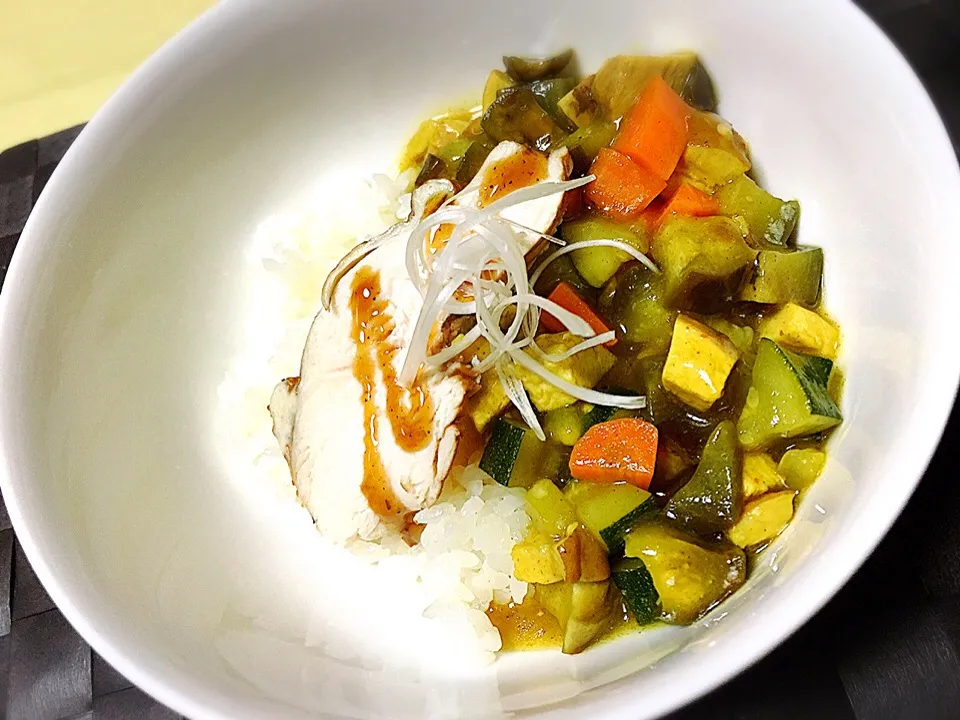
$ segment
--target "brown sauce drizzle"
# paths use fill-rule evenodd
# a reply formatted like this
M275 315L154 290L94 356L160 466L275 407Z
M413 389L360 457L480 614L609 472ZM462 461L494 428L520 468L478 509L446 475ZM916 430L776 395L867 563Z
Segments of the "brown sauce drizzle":
M380 275L367 267L360 267L353 281L350 307L352 315L352 337L357 347L352 372L362 388L361 398L364 409L364 477L360 487L371 508L382 517L389 519L401 518L406 510L393 489L379 452L380 420L375 399L378 369L387 393L386 414L396 442L404 451L413 452L424 448L431 438L434 409L431 397L423 386L419 375L409 389L400 382L394 363L399 348L388 339L395 326L387 300L381 297Z
M545 179L548 173L548 159L544 154L525 147L520 151L504 158L490 165L481 180L479 191L479 206L483 207L518 189L532 185Z

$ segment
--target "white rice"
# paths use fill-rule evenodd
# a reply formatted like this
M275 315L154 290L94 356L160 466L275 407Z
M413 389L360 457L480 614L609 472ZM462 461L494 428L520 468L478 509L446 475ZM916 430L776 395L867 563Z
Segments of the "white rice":
M232 425L225 429L238 473L248 474L253 466L257 483L271 485L286 503L297 504L288 470L272 434L266 406L273 387L281 378L297 374L304 342L314 315L319 309L321 285L327 273L346 250L362 238L382 231L409 211L409 194L402 194L413 178L409 174L393 180L380 175L345 201L342 188L335 200L321 191L300 209L269 218L259 229L246 259L254 289L248 309L255 317L245 324L248 336L219 390L219 419ZM416 580L427 601L422 614L461 636L475 637L479 657L491 662L502 641L486 612L492 603L522 602L528 585L513 578L512 547L524 536L529 522L521 491L501 487L475 465L453 470L436 505L417 513L415 520L424 525L420 544L410 549L399 537L391 536L374 543L355 540L347 546L360 562L369 562Z

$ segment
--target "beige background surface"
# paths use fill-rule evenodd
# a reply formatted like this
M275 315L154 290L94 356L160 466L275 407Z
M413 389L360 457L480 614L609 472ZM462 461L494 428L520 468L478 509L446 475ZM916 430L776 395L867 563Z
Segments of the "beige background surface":
M0 150L88 120L131 72L165 41L212 4L214 0L0 0Z

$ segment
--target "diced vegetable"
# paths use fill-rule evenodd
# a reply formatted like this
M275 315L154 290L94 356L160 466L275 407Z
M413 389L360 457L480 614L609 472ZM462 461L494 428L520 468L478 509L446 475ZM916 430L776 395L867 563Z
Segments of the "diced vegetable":
M409 141L404 151L400 165L402 169L421 166L427 154L437 155L440 148L457 139L466 131L475 117L472 111L467 109L452 111L425 121L421 123L417 131Z
M589 301L595 296L595 290L579 274L568 255L564 255L557 258L544 268L534 287L536 293L547 298L559 282L565 282L574 288L581 297Z
M665 352L671 340L676 313L666 308L663 302L663 288L662 275L654 272L640 263L632 262L623 266L604 288L599 301L599 309L627 342L641 344L647 353Z
M800 205L795 201L783 201L764 190L746 175L742 175L731 182L719 188L717 196L724 214L741 216L745 219L750 229L750 234L756 243L767 243L772 245L785 246L793 233L800 216Z
M755 334L753 328L746 326L736 324L722 317L709 317L704 320L705 324L716 330L726 336L737 348L743 354L749 353L752 348Z
M561 307L576 315L585 321L595 333L600 334L608 332L610 328L606 324L587 303L583 300L572 286L564 282L559 282L549 296L549 299ZM563 332L566 328L561 322L545 311L541 316L541 322L545 329L555 332ZM615 339L604 345L610 348L617 343Z
M537 598L545 609L559 621L563 634L562 651L567 654L576 654L586 648L609 626L617 605L617 595L609 581L592 583L588 582L554 584L537 587Z
M558 105L565 115L573 121L578 127L583 128L599 121L611 122L616 120L619 116L605 118L602 108L592 94L592 86L595 76L591 75L584 79L561 99Z
M611 148L601 148L589 171L597 178L586 187L585 199L601 213L613 219L628 220L637 219L654 199L666 187L666 182L627 156Z
M731 542L742 548L754 547L775 537L786 527L793 515L794 509L793 502L796 492L792 490L783 490L764 495L748 503L745 507L741 518L726 533Z
M569 132L576 129L576 125L565 115L558 105L559 101L577 84L573 78L552 78L535 81L530 84L530 89L538 99L541 106L560 127Z
M756 262L746 275L738 294L738 299L753 302L775 304L796 303L810 307L817 303L821 288L823 265L823 254L820 248L807 247L791 251L764 250L759 253Z
M660 600L663 620L679 624L691 623L743 584L746 571L746 559L742 550L731 544L706 545L693 536L659 522L640 523L626 537L625 556L640 559L649 571Z
M505 68L511 77L521 82L529 82L558 76L567 68L573 56L573 52L570 48L555 55L542 58L511 56L504 56L503 61Z
M664 56L616 56L603 63L590 84L591 94L603 108L609 118L613 119L621 116L632 106L653 77L658 76L690 105L705 110L713 110L716 105L716 97L711 79L695 53L685 52Z
M457 172L456 180L459 185L466 185L476 176L486 159L497 143L486 134L482 134L473 141L465 153Z
M528 487L538 480L541 473L545 472L550 460L551 450L547 444L540 441L532 431L503 419L497 419L494 423L492 432L480 462L480 469L486 472L495 480L502 485L513 487Z
M569 466L572 477L587 482L605 483L627 482L646 490L653 475L656 460L657 430L655 426L637 418L625 418L601 423L590 428L573 448Z
M761 321L758 329L761 336L769 338L780 345L799 352L821 356L832 360L836 358L840 342L839 329L830 321L814 312L789 302L773 315Z
M569 382L584 387L593 388L615 363L615 358L611 352L600 345L582 351L560 362L554 362L539 358L545 368ZM546 412L575 403L576 399L522 366L515 369L537 411ZM539 346L546 354L559 354L569 350L581 342L583 339L568 332L541 335L536 338ZM532 350L526 350L534 357Z
M425 157L421 168L414 182L414 187L419 187L429 181L435 179L450 178L450 169L444 161L435 155L428 153ZM451 176L456 177L456 169Z
M743 161L741 157L725 149L690 145L685 149L683 161L685 174L694 185L709 190L713 190L742 175L750 168L749 163Z
M479 467L501 485L508 486L511 474L527 429L505 420L499 419L494 423L491 436L484 451Z
M520 581L542 584L547 584L563 582L569 573L565 561L569 562L571 556L565 552L561 553L559 547L560 543L553 538L537 533L515 544L511 551L511 556L513 563L513 574Z
M658 487L668 486L685 471L693 465L693 461L686 450L669 436L661 435L658 448L655 475L652 483Z
M581 434L585 432L595 425L610 420L617 412L616 408L604 406L594 406L583 416Z
M750 500L771 492L785 489L786 485L784 479L777 469L777 465L767 453L751 453L744 454L743 467L743 486L745 499Z
M562 225L563 239L572 244L599 239L619 240L645 253L649 248L649 237L642 229L635 229L628 225L593 215L588 214L567 222ZM580 275L594 287L600 288L612 277L623 264L632 258L620 249L609 247L592 247L573 251L571 258Z
M491 422L500 416L510 404L510 400L498 378L496 370L489 370L481 376L480 390L467 401L467 413L473 422L478 431L484 432Z
M687 404L701 411L708 410L721 395L730 372L740 356L740 352L728 338L686 315L680 314L675 323L670 348L663 371L662 380L663 386Z
M557 538L564 538L570 535L579 524L574 508L568 501L561 490L550 479L541 479L531 486L527 491L525 496L527 509L535 528L545 535Z
M822 472L826 462L826 454L821 450L813 448L793 448L784 453L778 465L778 470L789 488L799 491L806 489L815 482Z
M608 147L616 136L616 125L610 121L599 119L577 129L563 142L563 146L568 148L573 155L577 167L586 168L595 159L601 148Z
M574 506L581 524L602 541L610 553L616 553L622 548L624 535L643 516L657 511L658 507L651 499L650 493L633 485L622 483L610 485L599 485L591 483L573 482L568 485L564 492Z
M719 203L711 196L698 189L685 180L669 198L657 220L658 226L670 218L679 215L697 217L705 217L719 214L720 208Z
M687 117L690 109L659 75L650 79L636 103L624 116L620 124L619 131L612 148L628 156L665 182L674 172L687 144Z
M827 391L827 385L833 364L829 359L795 353L781 347L771 340L763 337L759 342L751 383L746 402L737 424L741 442L747 449L756 449L768 446L777 440L805 436L823 431L838 425L842 419L840 411Z
M516 82L511 77L501 70L494 69L489 74L483 90L482 99L482 104L485 111L495 101L499 92L504 89L515 86Z
M572 405L550 411L543 416L543 428L549 438L565 446L572 447L582 434L583 414L577 405Z
M517 86L499 91L497 98L483 114L481 124L485 133L496 142L508 140L532 146L541 151L547 151L562 141L568 135L541 106L537 97L528 86Z
M513 547L511 554L514 565L514 575L518 580L541 584L549 584L559 582L598 582L610 578L610 570L606 551L592 534L581 528L574 527L565 537L558 539L536 532Z
M643 562L635 558L622 558L613 569L612 576L613 581L622 594L624 601L639 625L646 625L651 623L658 617L660 601L659 595L654 585L653 579Z
M676 217L664 223L655 237L651 249L654 260L658 263L664 278L665 288L665 301L668 307L677 307L682 305L689 294L703 283L731 283L740 279L741 272L753 262L756 252L747 245L740 229L733 220L723 217L694 218Z
M730 421L723 421L715 428L703 450L700 461L692 477L670 500L666 507L666 515L692 531L702 534L721 532L734 524L740 516L743 505L742 458L735 426Z

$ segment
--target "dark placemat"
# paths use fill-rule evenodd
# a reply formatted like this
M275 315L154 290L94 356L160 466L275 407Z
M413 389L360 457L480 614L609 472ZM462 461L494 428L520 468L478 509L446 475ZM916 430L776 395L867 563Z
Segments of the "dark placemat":
M671 716L669 720L740 720L820 718L827 720L950 720L960 717L960 496L952 444L960 431L960 410L955 408L942 443L915 496L887 538L847 586L814 619L764 660L705 698ZM8 720L176 720L179 716L143 694L91 650L56 610L25 559L0 499L0 708ZM952 132L955 144L960 137L960 0L860 0L902 48L927 85ZM29 212L50 175L80 130L76 128L0 153L0 283Z

